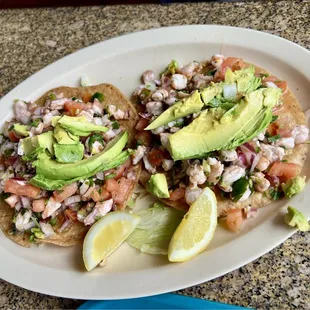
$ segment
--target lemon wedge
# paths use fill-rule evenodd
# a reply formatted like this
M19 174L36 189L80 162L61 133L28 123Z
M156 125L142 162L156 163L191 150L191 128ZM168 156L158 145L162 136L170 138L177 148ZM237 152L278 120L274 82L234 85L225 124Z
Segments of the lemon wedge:
M212 239L217 225L217 202L215 194L209 188L205 188L195 202L191 206L174 233L170 242L168 250L168 259L172 262L183 262L192 258L204 250Z
M83 245L83 258L85 267L89 271L96 267L101 261L105 259L120 246L127 237L131 234L138 224L140 220L139 216L135 214L124 211L116 211L107 214L92 226L86 235Z

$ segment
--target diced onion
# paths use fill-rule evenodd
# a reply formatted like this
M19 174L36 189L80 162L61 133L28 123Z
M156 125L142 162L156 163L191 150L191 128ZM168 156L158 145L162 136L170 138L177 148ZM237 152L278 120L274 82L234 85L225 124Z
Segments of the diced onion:
M255 155L250 169L250 173L252 173L256 167L262 155L262 153L259 153Z
M235 83L233 84L225 84L223 87L223 95L225 99L230 100L235 100L237 95L237 87Z

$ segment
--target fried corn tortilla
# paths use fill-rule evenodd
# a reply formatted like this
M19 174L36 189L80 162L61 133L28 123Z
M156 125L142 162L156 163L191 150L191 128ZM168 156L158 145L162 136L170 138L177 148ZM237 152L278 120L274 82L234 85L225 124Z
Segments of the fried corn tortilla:
M119 120L118 122L123 129L128 132L129 136L127 145L130 147L134 145L135 127L138 120L138 114L135 108L131 103L117 88L110 84L101 84L93 86L72 88L73 87L58 87L48 91L34 102L38 105L44 105L47 96L52 93L62 94L67 98L74 97L81 98L84 102L88 102L93 94L97 92L104 94L104 100L101 104L105 107L112 104L123 111L129 111L130 119ZM38 239L37 242L42 243L49 243L61 246L72 246L82 241L89 227L77 221L74 222L62 232L57 232L61 225L60 224L54 228L57 233L52 237L48 239ZM30 233L24 233L10 234L12 220L15 211L7 204L3 200L0 203L0 228L9 239L22 246L26 247L30 247L32 244L29 239ZM126 197L126 202L118 208L123 210L131 197L136 183L133 183ZM141 165L137 165L133 168L136 176L137 183L138 182L141 170Z
M256 208L260 208L265 206L272 202L272 200L261 192L255 192L247 200L240 202L233 202L232 200L221 197L221 195L217 195L218 209L218 216L225 215L229 209L243 208L250 206ZM286 93L282 96L283 106L277 113L278 117L287 116L291 118L288 127L292 127L299 125L306 124L305 116L297 99L294 95L291 90L288 89ZM286 150L286 154L283 160L300 165L302 170L307 154L308 148L308 144L298 144L292 149ZM189 205L182 200L178 201L172 201L168 199L159 199L164 203L169 206L182 210L189 210ZM143 186L145 186L151 175L144 169L141 173L140 181ZM256 67L256 73L269 74L266 70Z

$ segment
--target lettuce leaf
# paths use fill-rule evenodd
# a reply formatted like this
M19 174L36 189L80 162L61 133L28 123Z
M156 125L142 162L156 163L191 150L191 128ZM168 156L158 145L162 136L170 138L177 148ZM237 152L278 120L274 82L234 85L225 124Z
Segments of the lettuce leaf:
M129 236L127 240L128 244L140 250L141 252L151 254L157 254L167 255L169 243L172 236L174 232L180 223L182 219L185 214L183 211L177 210L170 207L165 207L163 204L155 203L153 207L146 210L143 210L137 213L141 218L140 222L134 232Z

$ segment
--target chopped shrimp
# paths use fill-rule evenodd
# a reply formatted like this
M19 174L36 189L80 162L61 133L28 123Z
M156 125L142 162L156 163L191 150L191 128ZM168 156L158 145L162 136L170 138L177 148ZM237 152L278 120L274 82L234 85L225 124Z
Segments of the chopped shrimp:
M227 212L226 223L229 229L235 232L239 231L241 227L243 222L243 218L242 209L232 209Z
M284 157L285 153L284 149L282 147L270 145L262 143L261 142L260 146L264 157L271 162L274 162L280 160Z
M263 173L259 172L255 172L251 177L252 181L253 179L255 189L260 192L264 192L268 190L270 186L270 184L269 180L266 179Z
M228 162L233 161L238 159L238 155L236 151L234 150L223 150L221 151L220 152L220 153L223 159L223 161Z
M170 196L169 200L174 201L176 201L182 199L185 195L185 188L176 188L175 190L170 193Z
M210 166L211 171L207 178L208 182L215 184L217 184L224 169L224 165L219 161L216 158L208 157L207 162Z
M155 80L155 75L154 71L150 70L148 70L144 72L142 76L143 83L146 83L144 84L151 82Z
M194 187L188 186L185 191L185 200L187 204L191 205L198 198L202 191L202 189L198 187Z
M41 189L37 187L27 183L26 181L22 181L13 179L10 179L5 182L5 189L4 187L5 192L15 194L20 196L24 196L32 198L36 198L40 193Z
M94 192L95 186L90 186L87 191L83 194L81 198L83 199L81 200L86 200L90 198L92 194L93 190Z
M53 110L55 111L52 111L48 113L43 116L43 123L45 128L50 126L53 118L55 116L59 116L60 114L58 110Z
M32 127L30 131L35 135L38 135L42 133L44 128L44 126L43 122L38 122L40 123L36 126L38 127Z
M257 163L256 169L258 169L260 171L265 171L269 166L270 165L270 161L266 158L262 156L259 160L258 165Z
M174 161L170 159L163 159L162 166L165 171L167 171L171 170L174 164Z
M205 183L207 179L202 166L198 164L192 164L187 168L186 173L189 177L190 182L194 185L192 186L196 188L197 184L201 184Z
M135 152L132 156L133 160L132 158L132 163L135 165L142 159L145 154L145 153L147 149L145 146L141 145L139 145Z
M171 80L171 85L174 89L179 90L185 89L187 85L187 77L185 75L181 74L173 74Z
M277 141L275 143L276 146L283 147L287 149L291 149L294 148L295 144L294 142L294 138L292 137L284 137L282 138L281 138Z
M60 192L58 191L54 191L53 194L56 202L63 202L63 201L71 196L77 191L78 187L77 183L76 182L65 186Z
M147 156L143 156L143 160L145 168L149 173L154 174L156 173L156 168L155 168L151 165Z
M89 182L87 179L85 182L84 180L79 188L80 195L84 195L87 191L89 188Z
M225 168L224 172L222 176L221 187L224 191L229 192L233 191L231 185L236 181L245 176L245 168L236 165L232 165L226 168Z
M309 129L304 125L299 125L301 126L296 126L292 131L291 133L294 139L295 144L300 144L306 142L309 138Z
M68 206L81 201L81 199L80 195L75 195L71 196L68 198L64 200L63 205L64 206Z
M45 237L50 237L54 235L55 235L55 233L51 225L51 224L43 222L38 223L40 224L41 231L47 236Z
M42 199L38 199L33 201L32 204L32 208L33 212L43 212L45 208L45 200L43 197Z
M169 95L168 91L166 89L162 88L157 90L152 94L152 99L155 101L162 101L166 99Z
M92 109L94 112L94 113L98 114L102 114L103 112L103 105L98 101L100 100L95 99L93 103L92 104Z
M57 99L50 102L49 108L52 110L60 110L64 109L64 104L69 100L66 98L60 98L62 99Z
M160 115L163 111L163 103L158 101L151 101L146 104L146 108L147 112L151 114L156 116Z
M213 79L213 77L211 76L206 76L202 74L196 74L192 79L193 84L194 82L194 87L197 89L199 89L207 86Z
M92 110L84 110L77 114L77 116L81 117L79 116L83 116L89 121L87 122L92 122L93 120L93 116L94 114Z
M108 199L110 200L105 201L102 203L97 203L95 206L95 208L97 208L99 212L100 216L104 216L105 215L112 209L113 205L113 199Z
M163 147L167 149L167 148L169 144L169 137L172 135L169 133L160 133L160 140Z
M221 66L225 59L225 56L217 54L215 56L214 54L211 58L211 63L215 68L219 68Z
M32 212L28 210L22 215L21 213L18 213L16 217L15 226L18 231L24 231L25 229L25 227L29 222L31 218Z
M14 208L17 203L19 200L19 196L15 195L11 195L11 196L5 199L5 202L12 208Z
M56 201L54 197L50 197L46 206L42 214L42 218L44 219L50 216L57 210L61 207L61 203Z
M192 62L186 65L187 66L180 67L175 70L179 73L180 73L185 76L190 80L193 76L195 72L199 69L200 65L198 62Z
M24 124L29 124L29 123L31 119L31 113L28 111L26 103L20 100L16 102L15 102L13 106L14 111L16 120Z

